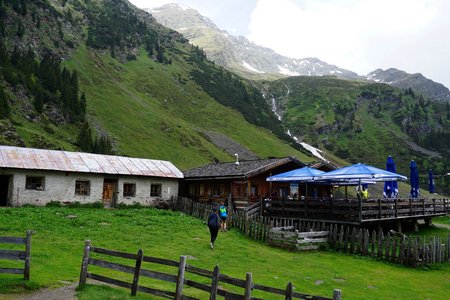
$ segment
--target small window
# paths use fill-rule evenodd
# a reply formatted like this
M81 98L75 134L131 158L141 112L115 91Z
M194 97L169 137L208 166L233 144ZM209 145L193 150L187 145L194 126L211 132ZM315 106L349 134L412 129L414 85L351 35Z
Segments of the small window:
M126 197L135 197L136 191L136 184L128 183L124 183L123 188L123 196Z
M251 196L258 196L258 186L256 185L252 185L251 188Z
M161 184L151 184L151 192L150 196L153 197L160 197L161 195L162 188Z
M31 190L44 190L44 177L40 177L28 176L26 178L26 184L25 188Z
M87 196L89 195L90 183L91 182L87 181L77 180L75 186L75 195Z

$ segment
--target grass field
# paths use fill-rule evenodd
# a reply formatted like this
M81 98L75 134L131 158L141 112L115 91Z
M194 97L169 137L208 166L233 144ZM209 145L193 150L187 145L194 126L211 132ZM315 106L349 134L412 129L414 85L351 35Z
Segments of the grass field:
M212 269L217 263L221 268L221 273L244 279L246 272L253 272L254 282L284 289L288 281L292 281L296 291L316 295L331 297L333 289L338 288L342 290L344 299L447 299L450 292L450 264L438 265L428 269L412 269L360 257L328 252L295 253L267 246L261 243L249 240L234 230L224 233L220 233L214 250L209 249L209 233L204 223L200 220L175 212L152 209L124 209L110 210L86 208L38 208L25 207L21 208L0 208L0 236L23 236L27 229L33 229L35 233L32 239L32 259L31 280L25 288L32 289L47 286L58 286L68 282L77 282L79 273L84 241L89 238L95 246L135 253L141 247L145 255L178 260L180 255L189 255L188 263L201 268ZM77 293L80 299L123 299L128 298L126 289L120 294L108 287L88 286ZM23 281L14 275L0 274L0 300L3 294L24 292ZM174 285L145 280L140 282L153 287L174 289ZM101 274L109 274L118 279L130 281L131 276L96 269ZM188 288L187 293L206 299L208 295ZM1 265L12 266L6 261L0 261ZM151 299L144 295L134 299ZM171 272L176 275L176 269L172 268ZM77 218L66 218L72 214Z

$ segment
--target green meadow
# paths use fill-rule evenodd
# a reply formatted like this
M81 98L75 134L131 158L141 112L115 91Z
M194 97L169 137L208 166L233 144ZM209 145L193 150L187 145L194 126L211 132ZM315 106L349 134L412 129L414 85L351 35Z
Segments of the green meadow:
M220 233L214 250L209 249L209 232L204 222L181 213L150 208L140 209L118 209L112 210L89 208L44 208L23 207L21 208L0 208L0 236L24 236L26 229L33 229L31 281L26 283L17 275L0 274L0 298L5 297L13 298L17 294L44 287L56 287L78 281L84 244L88 238L94 246L134 253L139 249L144 249L144 255L179 261L180 255L188 255L188 264L211 270L216 264L220 266L221 273L244 279L246 272L252 272L254 282L284 289L289 281L293 283L295 291L332 298L333 289L342 289L344 299L447 299L450 292L450 264L444 264L425 268L413 269L366 258L325 251L297 253L271 247L248 239L236 230ZM128 299L128 290L89 284L78 291L78 298L83 299ZM131 275L90 266L90 271L131 282ZM139 284L175 291L174 284L142 279ZM177 269L144 263L144 268L176 274ZM186 287L187 294L205 299L209 298L205 293ZM10 267L18 263L2 260L0 265ZM132 266L132 261L111 259ZM139 293L139 299L152 299ZM192 277L207 284L207 279ZM236 292L244 292L235 287ZM254 295L264 297L264 293Z

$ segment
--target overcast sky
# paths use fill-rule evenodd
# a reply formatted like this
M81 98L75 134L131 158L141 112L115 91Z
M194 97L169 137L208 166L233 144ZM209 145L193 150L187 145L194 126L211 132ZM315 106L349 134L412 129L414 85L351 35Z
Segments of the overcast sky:
M271 48L281 54L292 58L316 57L328 63L351 70L363 75L378 68L386 69L393 67L412 73L420 72L429 78L450 87L450 1L446 0L174 0L170 1L160 0L129 0L139 8L154 8L169 3L177 2L195 9L212 20L218 27L236 35L242 35L257 44Z

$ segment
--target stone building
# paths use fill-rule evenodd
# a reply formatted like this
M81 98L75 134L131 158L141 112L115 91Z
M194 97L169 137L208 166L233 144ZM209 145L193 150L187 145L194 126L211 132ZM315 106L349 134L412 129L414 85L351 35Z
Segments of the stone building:
M135 202L145 205L153 205L157 202L168 201L178 196L179 182L183 177L183 173L168 161L156 160L75 152L49 150L4 146L0 146L0 206L20 206L25 204L44 205L50 201L90 203L98 201L102 201L105 207L113 207L119 203L131 204Z

